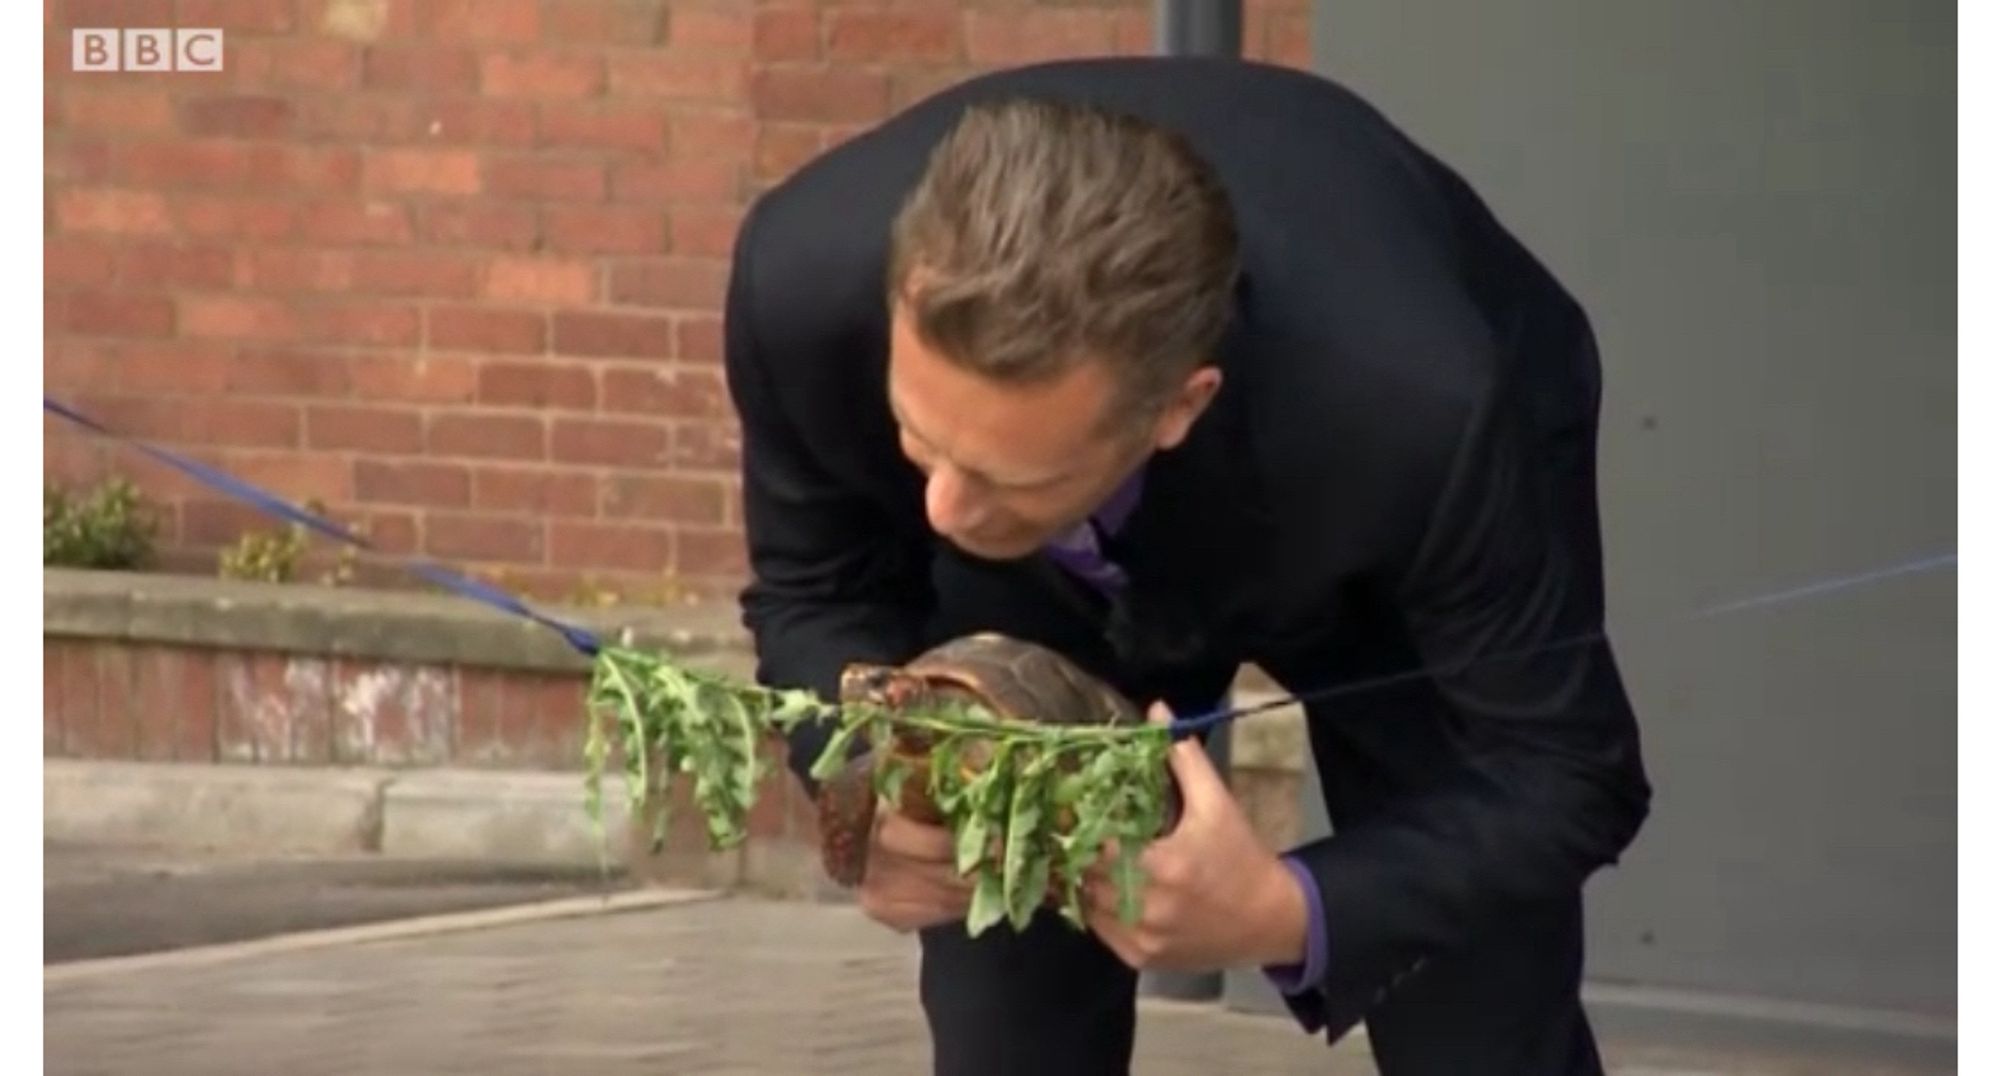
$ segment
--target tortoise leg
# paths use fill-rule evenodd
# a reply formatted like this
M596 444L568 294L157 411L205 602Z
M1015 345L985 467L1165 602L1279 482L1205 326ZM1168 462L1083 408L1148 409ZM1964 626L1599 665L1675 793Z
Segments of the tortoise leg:
M816 801L817 819L823 865L830 878L841 887L852 888L860 884L865 874L876 805L876 796L872 779L874 760L871 753L853 759L840 771L822 784Z

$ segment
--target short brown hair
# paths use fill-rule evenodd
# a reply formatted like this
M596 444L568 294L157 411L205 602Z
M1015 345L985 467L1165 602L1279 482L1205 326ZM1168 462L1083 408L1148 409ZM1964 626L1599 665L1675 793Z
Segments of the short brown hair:
M1114 366L1126 406L1145 406L1169 394L1191 370L1209 358L1230 317L1239 261L1237 228L1220 179L1181 136L1132 117L1086 106L1043 100L1013 100L970 107L936 148L894 223L888 269L889 299L906 304L918 336L953 362L1002 381L1038 381L1096 357Z

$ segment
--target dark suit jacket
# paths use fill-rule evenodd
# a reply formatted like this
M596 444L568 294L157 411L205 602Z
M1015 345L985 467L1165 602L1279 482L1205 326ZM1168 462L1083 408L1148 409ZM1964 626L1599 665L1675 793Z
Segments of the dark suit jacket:
M1237 315L1218 358L1226 385L1186 443L1149 464L1144 499L1113 551L1130 575L1134 660L1256 662L1295 692L1428 665L1436 674L1311 705L1308 724L1339 835L1301 850L1323 892L1331 959L1317 990L1291 1000L1302 1023L1344 1033L1410 969L1502 922L1510 910L1565 901L1633 839L1650 802L1632 715L1600 628L1602 599L1593 482L1599 371L1591 332L1576 302L1499 226L1469 188L1351 93L1314 75L1240 62L1130 58L1051 63L979 78L921 104L813 162L756 202L742 227L726 302L726 376L742 422L745 519L754 580L743 596L765 680L832 692L843 663L911 658L929 601L930 535L916 472L900 455L885 398L884 262L889 222L936 140L965 103L1002 94L1049 94L1097 101L1179 129L1220 172L1240 218L1245 273ZM810 731L793 744L793 767L807 767L823 741ZM1366 769L1341 769L1354 751L1368 754Z

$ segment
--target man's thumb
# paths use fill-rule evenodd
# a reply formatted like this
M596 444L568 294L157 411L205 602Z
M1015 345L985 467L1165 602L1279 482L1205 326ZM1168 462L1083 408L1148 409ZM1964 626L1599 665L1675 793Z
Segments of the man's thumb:
M1173 744L1169 752L1169 765L1185 799L1198 802L1226 789L1209 756L1202 741L1196 737L1190 736ZM1163 703L1155 703L1148 712L1149 723L1165 725L1171 722L1172 714Z

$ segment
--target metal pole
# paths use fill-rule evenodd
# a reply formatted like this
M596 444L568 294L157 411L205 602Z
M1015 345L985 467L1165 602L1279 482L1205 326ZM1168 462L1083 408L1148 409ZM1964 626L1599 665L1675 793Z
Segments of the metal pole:
M1156 0L1156 45L1163 55L1241 56L1242 51L1242 31L1243 13L1241 0Z

